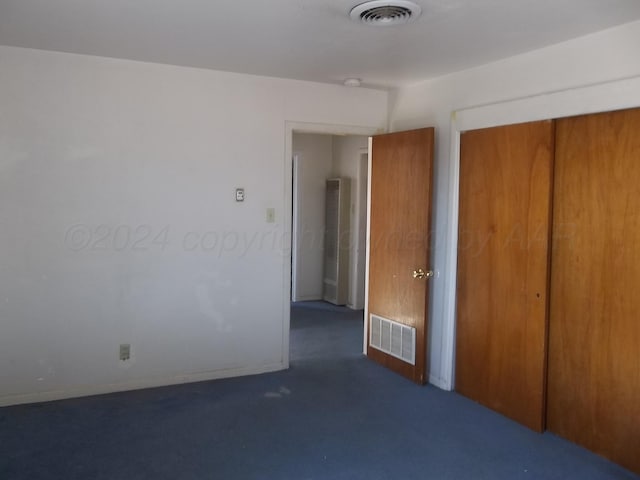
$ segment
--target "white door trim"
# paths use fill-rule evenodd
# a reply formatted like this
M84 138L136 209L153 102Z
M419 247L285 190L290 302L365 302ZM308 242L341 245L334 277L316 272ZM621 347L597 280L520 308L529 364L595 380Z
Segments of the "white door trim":
M349 307L353 309L359 310L364 308L364 282L360 276L361 269L364 269L364 274L366 279L366 224L368 223L367 208L368 184L368 148L362 148L358 150L357 170L357 188L355 192L355 218L355 226L352 239L353 248L352 250L354 258L350 260L353 266L354 274L351 283L351 297L352 301ZM365 211L364 220L359 213L363 207ZM365 231L361 233L363 227L362 222L365 221ZM361 201L364 194L364 202Z
M298 231L297 225L299 221L298 212L295 207L300 196L298 179L300 174L300 170L299 153L293 153L292 158L292 218L291 241L291 285L290 283L292 301L300 301L297 290L297 273L298 253L295 247L298 243L297 235Z

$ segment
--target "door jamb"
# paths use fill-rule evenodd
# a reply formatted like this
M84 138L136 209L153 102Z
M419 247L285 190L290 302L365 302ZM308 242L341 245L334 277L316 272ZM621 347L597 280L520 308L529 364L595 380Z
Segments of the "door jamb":
M350 261L355 267L355 277L350 279L351 283L351 302L348 306L353 309L359 310L364 308L364 294L361 295L361 291L360 286L364 287L364 280L361 285L358 273L363 268L366 280L366 227L362 239L360 235L362 228L360 213L358 210L355 214L355 230L358 236L357 241L353 246L353 254L355 258ZM365 209L365 217L368 221L367 199L368 193L368 168L369 147L363 147L358 150L357 174L358 184L358 188L355 193L358 201L358 207ZM361 206L360 199L362 195L362 189L364 189L365 200ZM365 248L361 259L360 246L361 242ZM366 157L363 163L363 158L366 154Z
M290 286L291 292L291 298L293 302L297 297L297 266L298 260L295 249L293 247L298 242L297 235L298 213L295 208L299 195L297 178L300 174L299 167L299 153L293 152L291 157L292 159L292 215L291 244L291 282Z

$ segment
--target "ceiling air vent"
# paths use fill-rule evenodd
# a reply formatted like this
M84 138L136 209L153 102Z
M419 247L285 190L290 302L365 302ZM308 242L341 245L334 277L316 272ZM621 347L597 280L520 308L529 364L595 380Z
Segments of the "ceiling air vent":
M398 0L394 1L374 0L358 5L351 10L350 15L351 19L355 21L374 26L389 26L409 23L419 17L421 13L421 8L417 5L409 1Z

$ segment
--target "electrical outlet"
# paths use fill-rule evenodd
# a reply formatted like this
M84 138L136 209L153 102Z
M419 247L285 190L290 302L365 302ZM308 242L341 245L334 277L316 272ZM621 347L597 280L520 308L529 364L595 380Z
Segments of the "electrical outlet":
M119 349L119 359L122 361L126 361L130 359L131 348L130 344L120 344Z
M275 223L275 208L267 208L266 213L266 219L267 223Z

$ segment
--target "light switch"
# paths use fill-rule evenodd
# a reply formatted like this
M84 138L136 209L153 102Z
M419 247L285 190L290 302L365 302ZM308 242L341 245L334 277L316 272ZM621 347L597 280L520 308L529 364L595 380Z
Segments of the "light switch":
M236 188L235 194L236 202L243 202L245 198L245 192L244 188Z
M266 213L266 219L267 223L275 223L275 208L267 208Z

